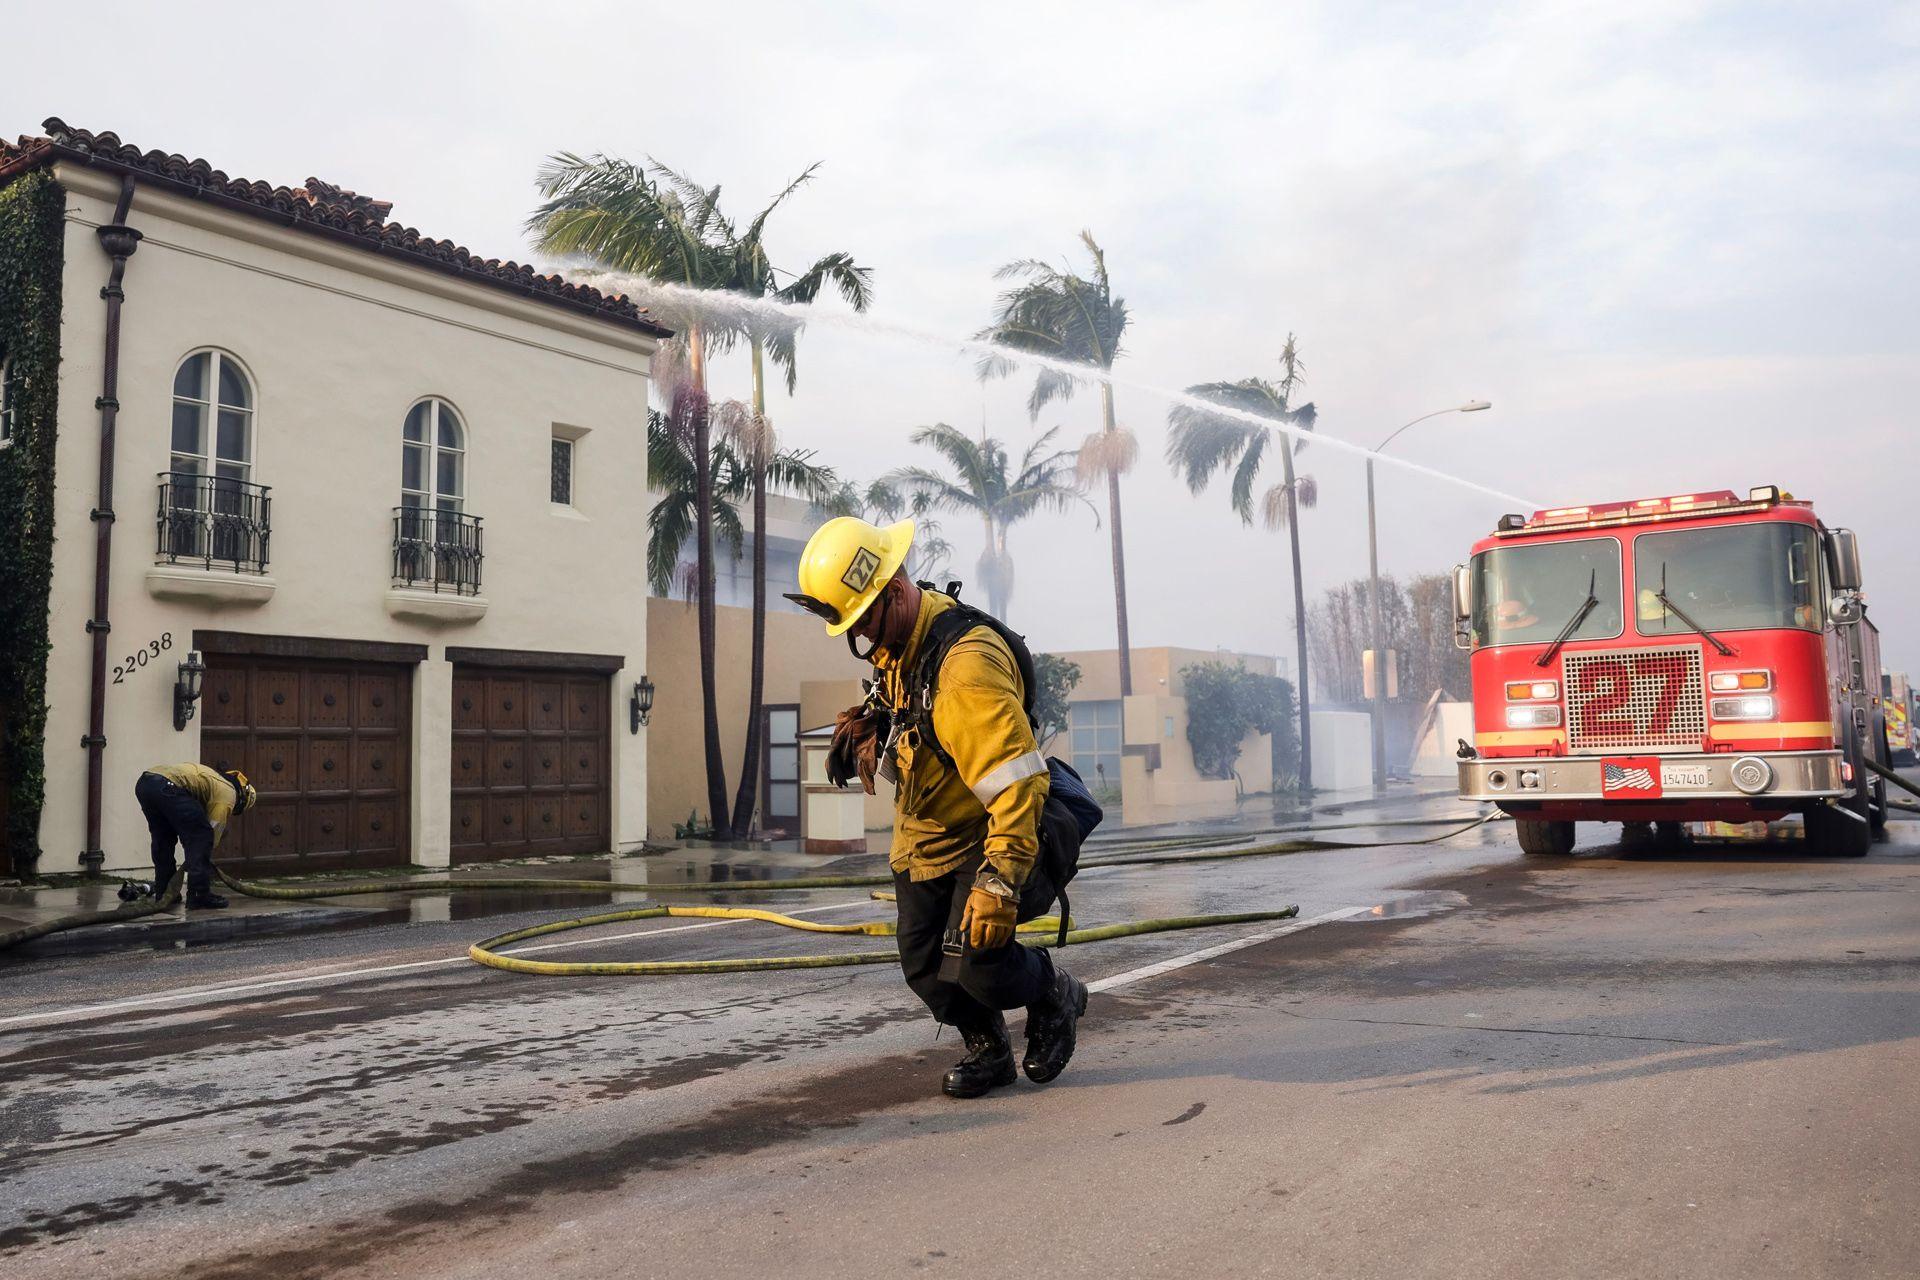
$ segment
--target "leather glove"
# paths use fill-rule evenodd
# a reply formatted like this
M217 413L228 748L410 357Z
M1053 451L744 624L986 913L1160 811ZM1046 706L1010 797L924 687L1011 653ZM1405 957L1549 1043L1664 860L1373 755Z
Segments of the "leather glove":
M842 710L836 717L835 731L826 762L826 771L829 781L838 787L844 787L857 776L865 793L875 794L874 778L876 774L879 743L879 722L866 704Z
M1017 921L1018 897L1007 897L986 888L977 881L970 891L963 910L961 928L967 937L969 947L974 950L992 950L1013 942Z

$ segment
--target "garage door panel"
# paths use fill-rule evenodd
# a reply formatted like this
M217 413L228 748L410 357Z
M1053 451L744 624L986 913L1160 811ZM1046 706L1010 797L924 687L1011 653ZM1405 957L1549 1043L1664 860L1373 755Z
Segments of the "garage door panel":
M350 831L350 807L346 799L327 801L308 801L306 807L306 820L302 834L305 854L338 854L348 852Z
M527 699L524 681L518 678L493 676L487 679L487 727L489 731L515 731L525 729L527 721Z
M202 762L219 771L238 769L252 775L248 759L248 743L245 737L224 733L216 735L203 733L202 746Z
M526 798L524 793L495 793L487 796L487 839L489 844L510 844L524 842L526 838Z
M361 674L356 678L354 726L363 731L394 729L400 728L403 716L410 717L411 708L402 706L399 694L400 680L395 676L376 674Z
M244 669L210 668L203 676L201 705L198 712L204 728L244 727L247 723L246 697L248 672Z
M301 672L283 667L259 667L252 670L250 724L254 729L302 728Z
M529 826L530 838L536 841L560 839L567 835L566 822L565 793L532 793L529 805Z
M457 795L453 797L451 819L451 842L455 847L484 845L487 835L485 796L476 795Z
M576 680L568 682L567 703L567 728L571 731L585 733L597 733L605 727L606 706L608 682L603 679L598 681L584 681Z
M484 679L479 677L456 677L453 686L453 727L455 731L483 731L486 726L486 689Z
M564 807L568 837L589 837L598 835L604 827L602 816L603 810L602 796L596 792L568 793Z
M489 789L524 787L527 783L525 762L526 744L522 738L492 736L486 743L485 783Z
M339 792L348 790L351 784L351 740L343 737L308 738L304 776L304 789L310 792Z
M254 738L252 755L256 768L249 772L249 778L261 794L297 794L303 789L303 776L301 772L301 738L288 736L263 736Z
M570 749L566 741L536 740L529 744L527 755L527 770L530 783L536 788L546 786L560 786L566 783L566 758Z
M399 745L396 740L381 738L361 738L355 743L353 781L355 791L382 791L397 785L405 763L399 757Z
M260 793L259 809L236 822L221 851L224 864L235 870L291 871L391 864L408 860L411 804L408 786L412 697L412 668L394 664L209 654L205 689L211 698L228 695L218 712L208 708L200 758L211 766L243 768Z
M486 785L485 764L486 740L481 737L458 737L454 739L452 757L452 785L456 792L467 789L480 789Z
M342 671L314 671L308 673L306 684L307 705L306 726L310 728L345 728L353 724L352 681L349 673Z
M602 757L598 745L584 739L569 740L563 757L566 765L566 783L573 787L598 787L604 782L601 765Z
M244 832L246 844L245 852L249 857L287 859L296 857L300 850L300 806L297 800L262 798L257 810L244 816L243 823L235 830Z
M563 731L567 725L567 687L564 681L554 679L531 681L529 687L529 726L536 731Z
M354 849L361 853L390 853L397 848L400 829L404 818L394 800L379 800L359 799L354 806Z

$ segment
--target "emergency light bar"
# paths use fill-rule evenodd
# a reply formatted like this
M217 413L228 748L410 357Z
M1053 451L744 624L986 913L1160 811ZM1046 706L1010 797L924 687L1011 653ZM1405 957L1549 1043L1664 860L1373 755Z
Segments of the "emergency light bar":
M1731 489L1643 499L1635 501L1537 510L1528 518L1513 512L1500 516L1496 532L1505 534L1552 529L1588 528L1646 520L1655 521L1679 518L1707 512L1726 513L1761 509L1782 502L1793 501L1792 496L1774 485L1751 488L1744 500Z

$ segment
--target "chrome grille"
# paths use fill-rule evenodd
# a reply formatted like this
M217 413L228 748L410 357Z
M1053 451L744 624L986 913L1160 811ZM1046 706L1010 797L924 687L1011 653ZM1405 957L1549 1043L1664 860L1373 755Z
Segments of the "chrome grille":
M1700 748L1705 730L1701 653L1698 646L1569 653L1562 660L1569 729L1569 745L1572 750Z

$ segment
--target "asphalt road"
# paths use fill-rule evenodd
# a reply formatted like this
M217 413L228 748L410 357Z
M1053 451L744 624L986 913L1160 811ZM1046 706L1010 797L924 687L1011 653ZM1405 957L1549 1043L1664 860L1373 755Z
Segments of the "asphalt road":
M0 1270L8 1276L164 1277L835 1276L882 1274L1492 1276L1912 1276L1920 1266L1920 822L1901 821L1866 860L1817 859L1796 845L1628 857L1604 847L1568 859L1524 860L1500 825L1449 842L1198 866L1091 871L1076 885L1076 913L1097 920L1299 903L1298 923L1151 937L1068 951L1070 967L1099 982L1075 1061L1061 1080L960 1104L937 1096L938 1075L958 1054L886 967L672 979L537 979L479 969L461 958L466 941L552 910L137 954L0 961ZM749 925L658 921L543 954L551 958L709 956L888 945L802 938ZM844 921L885 911L848 890L751 898Z

